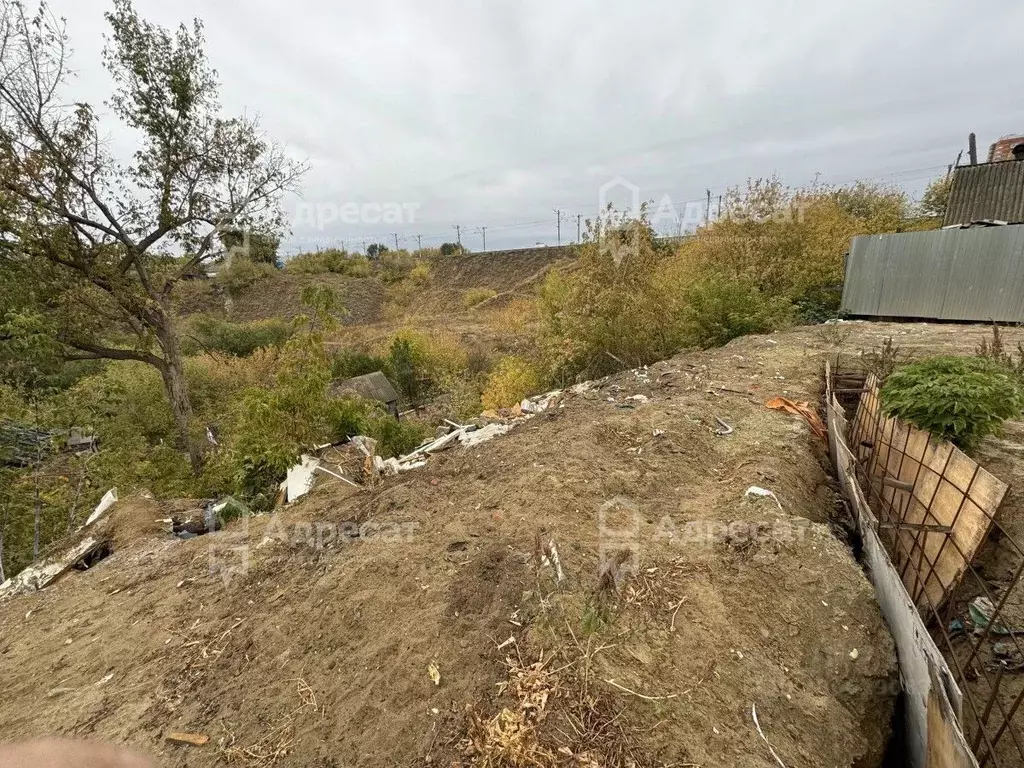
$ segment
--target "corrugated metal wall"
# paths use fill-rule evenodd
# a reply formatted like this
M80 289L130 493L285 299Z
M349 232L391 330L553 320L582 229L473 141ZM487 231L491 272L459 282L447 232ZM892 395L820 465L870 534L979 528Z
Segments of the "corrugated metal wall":
M1014 224L1024 222L1024 161L1011 161L960 167L956 169L944 220L944 226L956 224L968 224L982 220L993 220L1004 221Z
M977 321L1024 322L1024 225L865 236L854 238L846 268L842 309L851 315Z

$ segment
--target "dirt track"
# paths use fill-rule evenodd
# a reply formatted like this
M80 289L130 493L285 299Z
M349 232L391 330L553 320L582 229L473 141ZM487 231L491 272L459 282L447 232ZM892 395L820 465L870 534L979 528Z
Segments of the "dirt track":
M212 765L230 758L243 765L339 766L467 762L465 737L506 708L517 711L516 697L495 687L507 677L506 658L526 666L544 655L551 678L537 746L569 764L614 763L767 766L775 764L750 717L755 703L765 734L788 766L878 766L887 739L896 685L893 648L862 572L826 524L836 504L821 445L803 421L762 407L772 395L815 400L820 392L820 363L833 340L853 354L895 332L903 344L948 347L951 329L853 324L850 338L830 340L814 329L741 339L720 350L679 356L640 375L624 373L484 446L441 453L425 468L362 491L327 482L280 516L187 542L144 536L87 572L73 574L46 592L0 604L0 656L5 686L0 712L4 740L57 732L124 742L156 755L165 766ZM567 577L560 587L536 555L537 537L555 540ZM618 596L601 573L601 549L626 553ZM168 729L209 734L206 747L177 747L162 740ZM968 349L986 330L956 327L954 343ZM356 542L337 534L351 521L372 524ZM240 563L244 552L248 569L225 582L216 567ZM743 498L752 484L775 491L781 501ZM736 430L716 437L716 415ZM626 540L608 532L637 524ZM427 673L432 661L440 671L440 686ZM640 570L627 575L635 550Z

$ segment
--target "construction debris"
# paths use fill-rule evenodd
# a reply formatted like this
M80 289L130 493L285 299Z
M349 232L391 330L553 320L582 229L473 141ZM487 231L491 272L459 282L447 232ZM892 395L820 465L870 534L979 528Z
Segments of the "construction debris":
M379 476L391 476L424 466L431 455L459 446L472 448L511 431L515 425L557 407L563 407L563 390L555 390L530 398L524 399L513 408L483 412L480 419L492 422L482 426L474 424L463 425L446 419L444 426L438 427L435 438L426 442L404 456L384 459L376 453L376 440L365 436L353 436L347 444L355 447L364 458L363 475L368 482ZM360 485L342 474L340 464L337 472L327 468L322 457L303 455L302 460L288 471L287 477L280 487L283 503L289 503L307 494L315 484L316 472L321 472L354 486ZM595 382L585 382L572 387L569 391L578 395L595 387ZM643 395L636 395L629 399L646 403L649 399ZM317 447L318 452L336 448L333 444Z
M315 481L314 473L320 463L319 459L308 455L303 455L299 464L295 465L288 471L286 479L280 487L285 493L285 502L291 502L308 493L312 488Z
M105 494L93 512L87 520L85 524L87 526L91 525L103 516L118 500L117 489L113 487Z
M971 601L968 607L970 617L975 625L975 633L979 634L986 630L992 624L990 632L996 635L1013 635L1015 630L1007 627L1001 622L992 623L992 619L996 612L996 607L988 597L981 596Z
M756 709L756 704L752 704L752 718L756 728L757 732L766 745L770 753L777 763L782 768L787 768L772 746L765 735L758 720Z
M466 447L472 447L488 441L494 438L507 433L512 429L512 425L504 424L491 424L481 429L470 432L462 433L459 439L462 445Z
M171 731L165 734L165 739L173 743L195 746L202 746L208 743L210 739L209 735L192 733Z
M721 436L726 436L731 435L734 431L733 427L720 418L716 416L715 419L719 426L718 429L713 430L714 434Z
M750 486L745 492L744 496L747 498L770 498L775 501L775 502L781 511L783 509L781 503L775 493L769 490L756 486Z
M25 569L0 585L0 597L18 594L24 594L44 589L53 583L77 564L89 557L92 553L109 544L106 539L89 537L60 555L49 558L42 563Z
M781 397L777 397L768 401L765 405L771 409L784 411L793 414L802 416L807 422L814 434L820 438L825 439L827 434L827 430L819 415L812 409L808 402L797 402Z

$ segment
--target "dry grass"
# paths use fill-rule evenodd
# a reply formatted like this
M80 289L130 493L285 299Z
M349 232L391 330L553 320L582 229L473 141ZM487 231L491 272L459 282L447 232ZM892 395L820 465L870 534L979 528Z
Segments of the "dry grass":
M515 707L506 707L488 720L472 713L468 739L465 745L467 754L475 759L478 765L487 767L512 766L517 767L555 765L556 754L541 744L537 728L547 718L549 702L559 693L559 677L552 672L542 655L538 661L525 666L521 658L506 657L509 670L508 679L499 686L499 693L511 695L515 702Z
M287 756L295 745L294 722L298 716L307 713L319 713L321 717L325 716L327 710L319 706L315 693L304 679L298 678L287 682L294 682L300 703L298 707L283 718L266 729L264 736L256 742L246 747L236 746L236 736L224 725L225 735L221 743L221 755L226 763L237 762L242 763L249 768L272 768L283 758Z
M462 299L463 307L467 310L471 309L476 306L487 300L497 296L497 291L489 288L473 288L466 291L463 295Z
M532 298L519 297L509 301L502 306L481 310L480 319L486 324L499 333L516 336L532 335L536 332L539 322L539 313L536 300Z

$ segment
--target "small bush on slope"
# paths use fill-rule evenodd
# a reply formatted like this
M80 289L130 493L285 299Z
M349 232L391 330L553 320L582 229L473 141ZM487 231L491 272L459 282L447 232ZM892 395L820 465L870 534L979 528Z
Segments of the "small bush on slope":
M372 273L372 266L370 260L360 254L351 254L341 249L328 249L323 251L298 254L290 258L285 264L285 272L301 274L318 274L331 273L344 275L352 277L369 277Z
M245 258L235 257L230 263L219 270L215 280L217 284L223 287L231 296L236 296L246 289L261 281L272 277L277 274L277 269L271 264L254 262Z
M645 215L637 220L622 219L610 211L608 217L597 222L588 222L587 240L579 249L580 257L572 272L551 271L539 291L540 345L548 368L555 381L567 381L576 377L593 378L629 366L641 365L671 356L682 344L681 328L672 297L673 286L659 275L664 262L654 245L653 231Z
M502 359L495 370L488 377L481 401L484 408L493 410L518 404L522 399L542 392L545 384L542 371L529 361L519 357L511 356Z
M468 310L497 295L496 290L485 288L474 288L466 291L463 295L463 307Z
M1015 375L990 361L974 357L941 356L899 368L887 378L880 393L883 412L950 441L965 449L973 448L982 437L998 432L1004 420L1020 416L1024 404L1024 389Z
M245 323L236 323L224 320L208 315L196 315L189 319L189 331L183 339L183 351L188 354L210 351L221 352L239 357L246 357L258 349L266 347L281 347L292 334L292 327L286 322L276 319L262 320Z

